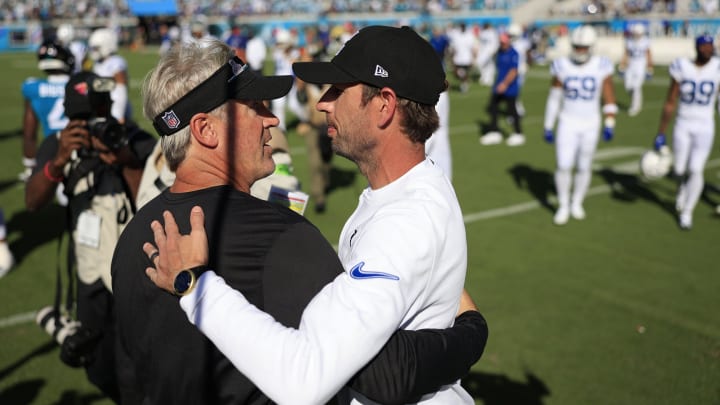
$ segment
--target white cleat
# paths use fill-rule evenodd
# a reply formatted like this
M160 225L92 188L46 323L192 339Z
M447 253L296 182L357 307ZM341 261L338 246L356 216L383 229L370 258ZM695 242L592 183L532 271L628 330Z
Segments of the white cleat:
M689 214L680 214L679 219L679 225L682 230L691 230L692 226L692 216Z
M630 110L629 108L628 115L631 117L637 116L640 112L640 108L631 108Z
M6 241L0 241L0 278L7 274L14 265L14 258L10 250Z
M570 213L572 217L573 218L577 220L582 220L586 218L586 214L582 206L580 205L573 205L572 207L571 205Z
M18 174L18 179L23 182L27 182L30 177L31 177L32 173L32 169L30 168L26 168L24 171Z
M506 144L511 147L524 145L526 140L524 134L514 133L506 140Z
M503 137L501 133L496 131L491 131L482 136L479 140L480 144L485 145L495 145L500 143L503 141Z
M560 207L556 212L553 219L554 224L559 226L564 225L568 222L570 214L569 209L566 207Z

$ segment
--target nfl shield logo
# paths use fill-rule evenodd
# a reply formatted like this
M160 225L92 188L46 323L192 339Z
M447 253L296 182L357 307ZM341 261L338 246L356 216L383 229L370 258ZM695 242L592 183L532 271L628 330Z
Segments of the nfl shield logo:
M162 117L162 119L169 128L173 129L177 128L180 124L180 121L176 114L175 114L173 110L170 111L165 113Z

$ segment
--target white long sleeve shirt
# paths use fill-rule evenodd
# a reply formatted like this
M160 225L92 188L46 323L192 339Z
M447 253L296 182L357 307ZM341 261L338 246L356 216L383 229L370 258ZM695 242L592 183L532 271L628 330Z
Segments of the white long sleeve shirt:
M200 277L198 288L190 295L181 299L181 304L191 321L247 376L267 395L279 404L321 404L327 402L358 370L375 356L396 329L444 328L451 326L457 310L466 272L467 250L463 217L452 186L440 169L426 159L396 181L378 190L366 189L360 197L359 205L345 225L340 237L339 252L345 271L315 297L305 309L299 329L286 328L247 302L241 294L228 286L214 272L207 272ZM457 382L423 398L421 403L448 404L472 404L473 400ZM347 389L342 396L347 403L372 403L361 395Z

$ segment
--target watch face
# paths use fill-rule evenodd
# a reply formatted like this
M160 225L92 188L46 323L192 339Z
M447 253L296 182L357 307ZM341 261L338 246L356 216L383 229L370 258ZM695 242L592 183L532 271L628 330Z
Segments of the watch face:
M193 276L191 272L187 270L184 270L176 275L174 282L174 289L177 294L182 294L186 292L190 286L192 281Z

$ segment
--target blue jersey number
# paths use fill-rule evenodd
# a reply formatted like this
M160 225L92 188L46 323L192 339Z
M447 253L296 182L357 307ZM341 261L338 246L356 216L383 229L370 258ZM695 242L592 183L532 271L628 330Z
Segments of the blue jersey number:
M564 80L565 97L570 100L582 99L585 100L591 100L595 97L595 93L597 89L596 81L594 77L577 77L573 76Z
M693 104L706 105L710 103L715 92L715 83L711 81L703 81L697 82L690 80L683 80L680 84L680 94L681 102L685 104Z

